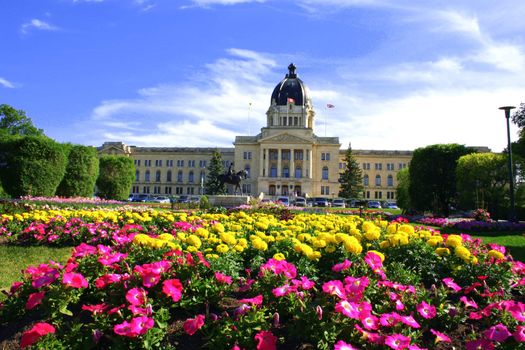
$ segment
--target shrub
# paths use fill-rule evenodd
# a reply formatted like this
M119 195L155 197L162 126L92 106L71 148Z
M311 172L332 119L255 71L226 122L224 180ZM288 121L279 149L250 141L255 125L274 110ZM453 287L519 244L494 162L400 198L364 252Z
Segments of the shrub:
M92 147L79 145L73 145L70 150L65 174L57 190L57 195L68 197L90 197L94 194L94 189L99 170L99 161L97 155L96 149Z
M135 167L132 159L124 156L104 156L99 159L99 175L96 184L98 191L98 195L102 198L106 199L125 200L127 199L135 176Z

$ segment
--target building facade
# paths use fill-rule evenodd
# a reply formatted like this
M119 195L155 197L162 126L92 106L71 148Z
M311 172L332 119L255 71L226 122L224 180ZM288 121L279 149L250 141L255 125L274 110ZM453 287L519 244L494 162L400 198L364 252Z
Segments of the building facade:
M302 80L297 77L295 65L290 64L287 75L275 88L271 96L270 105L266 113L266 126L255 136L236 136L233 148L216 148L221 154L226 170L232 162L236 171L246 169L248 177L243 183L243 192L252 195L280 196L337 197L340 187L338 180L345 167L344 159L346 150L342 149L338 137L321 137L314 134L315 111L307 89ZM206 167L210 161L215 148L162 147L139 147L126 145L121 142L106 142L99 149L99 154L115 154L126 155L134 159L136 170L136 176L132 190L132 194L185 195L196 195L205 193ZM412 156L412 151L353 150L354 157L360 165L363 173L364 189L363 197L369 199L396 200L397 172L407 167Z

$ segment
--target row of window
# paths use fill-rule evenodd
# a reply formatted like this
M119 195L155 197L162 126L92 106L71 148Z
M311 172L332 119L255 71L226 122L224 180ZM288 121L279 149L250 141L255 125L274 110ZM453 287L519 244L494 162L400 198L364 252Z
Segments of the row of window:
M294 160L303 160L304 158L304 154L303 150L294 150L293 154ZM291 150L288 150L284 149L286 150L281 150L281 160L290 160L291 158ZM269 159L272 160L278 160L278 151L273 149L269 149ZM306 155L306 160L310 160L307 152ZM250 153L252 152L247 152Z
M387 178L387 186L389 187L393 187L394 185L394 180L392 175L388 175ZM380 175L376 175L375 178L375 186L382 186L382 180ZM369 186L369 178L368 174L365 174L363 177L363 183L365 187L368 186Z
M161 167L165 164L166 167L173 167L174 163L174 160L166 160L163 163L163 160L155 160L155 167ZM197 164L195 160L187 160L187 167L194 168ZM185 167L185 160L176 160L176 167ZM199 160L199 168L206 168L207 164L207 160ZM144 160L143 164L146 167L152 167L152 160ZM141 166L141 159L135 159L134 162L135 166ZM222 163L225 166L229 166L230 162L226 161Z
M374 191L374 195L373 198L376 199L383 199L383 192L381 191ZM391 200L395 199L395 192L393 191L387 191L386 194L386 199L391 199ZM363 196L367 199L371 199L371 191L364 191Z
M144 172L144 182L151 182L151 173L149 169ZM162 182L162 174L160 169L155 172L155 182ZM167 170L165 180L167 182L173 182L172 175L172 170ZM195 180L195 175L193 171L188 172L188 182L193 183ZM177 178L176 182L183 182L183 171L179 170L177 173ZM135 182L141 182L140 172L139 170L136 170L135 175ZM204 181L206 177L205 171L200 171L200 181ZM250 176L250 169L251 171L249 164L245 168L247 174L247 178L251 177Z
M395 169L395 164L393 163L386 163L386 170L390 171L394 171ZM381 171L383 168L383 163L374 163L374 167L376 171L377 170ZM371 163L362 163L362 169L365 170L370 170L371 168ZM407 167L407 163L398 163L398 171ZM345 168L345 163L340 163L340 168Z

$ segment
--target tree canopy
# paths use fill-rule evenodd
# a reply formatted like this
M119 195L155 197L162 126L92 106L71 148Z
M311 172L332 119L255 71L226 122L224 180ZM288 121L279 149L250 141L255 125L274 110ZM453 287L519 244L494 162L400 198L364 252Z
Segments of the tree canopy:
M350 143L346 152L344 161L346 166L344 172L340 174L339 183L340 181L341 187L339 192L339 196L345 198L357 198L362 196L363 188L364 190L362 172L357 162L353 156L352 151Z
M409 170L410 178L409 192L411 205L415 209L421 211L429 210L442 215L448 216L451 204L455 204L456 198L456 168L458 159L464 155L475 152L474 150L463 145L455 144L438 144L428 146L423 148L419 148L414 151Z
M43 136L44 134L43 130L36 128L33 124L31 119L27 117L25 111L16 109L6 104L0 104L0 137L5 136L11 135L32 136Z
M410 177L409 168L404 168L397 173L397 189L396 187L397 195L397 205L405 211L410 209L411 207L409 191L410 183Z
M72 197L78 196L83 197L93 197L95 185L99 172L99 161L96 149L93 147L78 145L72 145L69 152L68 161L65 174L57 190L57 194L61 196Z
M213 154L209 164L205 186L205 191L207 195L217 195L226 194L226 188L224 184L219 181L219 175L224 174L224 170L221 153L216 149Z
M99 160L99 175L96 184L99 196L105 199L125 200L128 198L135 176L135 168L133 160L130 158L123 156L107 155L109 156L102 156Z

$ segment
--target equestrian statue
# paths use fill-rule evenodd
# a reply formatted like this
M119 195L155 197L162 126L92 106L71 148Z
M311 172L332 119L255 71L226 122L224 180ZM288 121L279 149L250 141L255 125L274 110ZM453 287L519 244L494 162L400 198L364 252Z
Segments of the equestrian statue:
M224 174L218 175L218 179L221 184L230 184L234 185L234 195L236 194L237 190L238 189L242 196L242 190L240 185L242 180L247 178L248 174L246 170L242 170L235 173L233 169L232 168L233 164L230 164L228 171Z

